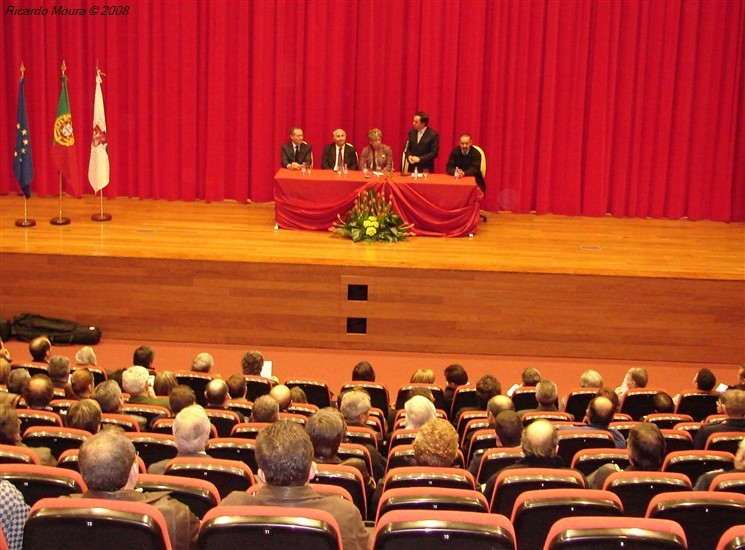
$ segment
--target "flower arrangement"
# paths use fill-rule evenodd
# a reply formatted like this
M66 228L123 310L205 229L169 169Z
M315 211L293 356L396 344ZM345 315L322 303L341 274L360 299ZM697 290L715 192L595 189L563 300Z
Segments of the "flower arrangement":
M411 235L411 224L406 224L392 209L391 202L385 198L384 193L370 189L359 194L352 209L347 212L345 220L338 216L338 221L329 230L351 239L355 242L363 241L370 242L380 241L387 242L393 242L404 241L408 235Z

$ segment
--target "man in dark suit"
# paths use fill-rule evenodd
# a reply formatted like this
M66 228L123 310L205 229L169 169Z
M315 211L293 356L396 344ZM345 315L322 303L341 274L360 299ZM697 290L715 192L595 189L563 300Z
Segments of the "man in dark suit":
M312 147L308 143L304 142L304 135L302 129L297 127L290 128L290 142L281 145L281 167L296 170L300 170L303 164L307 166L312 166L313 159L312 154Z
M459 136L459 146L453 149L450 154L446 167L447 174L459 177L468 176L473 176L480 189L484 192L485 186L483 176L481 172L481 155L479 151L472 147L472 140L470 134L464 133Z
M333 133L334 143L330 144L325 147L322 155L321 169L332 169L336 171L342 170L345 164L349 170L358 170L358 160L355 148L351 145L346 143L346 132L342 129L336 129Z
M428 127L429 117L425 112L419 112L414 115L413 128L409 131L406 149L407 160L409 164L408 171L413 172L416 168L420 173L425 170L434 171L434 159L439 155L439 134Z

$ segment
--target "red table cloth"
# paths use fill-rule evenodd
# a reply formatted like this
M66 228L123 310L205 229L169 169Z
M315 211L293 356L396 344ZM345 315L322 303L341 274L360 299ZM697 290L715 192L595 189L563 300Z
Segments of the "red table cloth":
M371 175L367 180L360 171L351 171L345 178L330 170L314 170L309 174L281 168L275 176L274 198L275 202L275 222L281 228L318 231L327 231L337 220L338 215L344 216L351 208L359 193L371 189L384 193L390 200L394 210L405 222L413 224L412 230L416 235L433 236L460 237L475 233L480 221L480 203L484 195L471 176L459 179L443 174L432 174L426 179L396 175L391 182L385 178Z

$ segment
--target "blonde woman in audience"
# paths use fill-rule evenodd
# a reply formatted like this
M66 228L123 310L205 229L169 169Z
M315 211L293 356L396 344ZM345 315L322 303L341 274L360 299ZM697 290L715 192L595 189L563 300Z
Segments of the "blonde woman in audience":
M435 374L433 370L424 370L420 369L415 371L410 380L410 383L434 384L435 380Z
M75 399L92 398L94 389L94 377L90 370L83 368L74 371L70 377L70 381L65 387L65 394L68 399Z

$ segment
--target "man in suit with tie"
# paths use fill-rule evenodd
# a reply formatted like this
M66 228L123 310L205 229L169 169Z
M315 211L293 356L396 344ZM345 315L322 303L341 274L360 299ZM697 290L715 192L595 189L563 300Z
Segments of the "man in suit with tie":
M351 145L346 143L346 132L342 129L336 129L333 133L334 143L330 144L325 147L322 155L321 169L332 169L337 172L343 169L345 164L349 170L358 170L358 160L355 148Z
M416 168L420 173L425 170L434 171L434 159L439 155L439 134L428 127L429 115L423 112L417 112L414 117L412 127L408 135L406 154L409 165L408 171L413 172Z
M281 145L281 167L296 170L300 170L303 164L307 166L312 166L313 157L312 156L312 147L304 141L303 129L294 126L290 131L290 142Z
M486 188L481 170L481 155L479 151L472 147L472 140L470 134L464 133L459 136L459 146L453 149L449 157L446 167L447 174L459 177L468 176L472 176L476 179L476 183L483 192Z

